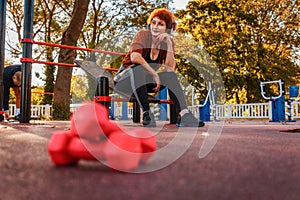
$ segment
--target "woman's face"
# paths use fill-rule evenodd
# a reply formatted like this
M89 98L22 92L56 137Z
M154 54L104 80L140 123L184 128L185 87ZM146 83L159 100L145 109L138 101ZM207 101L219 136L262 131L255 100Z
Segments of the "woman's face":
M20 85L21 87L21 81L20 83L14 75L13 77L13 81L14 85L19 87Z
M159 17L154 17L152 20L150 27L152 35L155 37L161 34L166 32L167 26L166 28L166 23L165 21L158 18Z

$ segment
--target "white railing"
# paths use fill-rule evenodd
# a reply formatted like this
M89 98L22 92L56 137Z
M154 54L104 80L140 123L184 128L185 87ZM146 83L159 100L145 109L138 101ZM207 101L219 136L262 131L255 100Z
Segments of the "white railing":
M271 119L272 115L271 102L267 103L263 103L243 104L233 104L215 105L210 107L210 113L211 119L217 119L215 120L226 119ZM31 119L51 119L52 109L52 105L31 105ZM300 119L300 102L295 101L290 104L286 103L285 108L286 106L286 118L294 119ZM116 119L122 119L122 104L115 103L114 111L114 115ZM189 106L188 109L197 117L199 117L199 106ZM128 105L127 111L128 119L132 119L133 115L133 108ZM15 116L15 111L16 109L15 104L10 104L10 116L13 117ZM70 111L73 112L82 104L70 104Z
M271 104L269 103L254 103L250 104L233 104L215 105L215 113L211 113L217 120L227 118L236 119L240 118L255 119L270 118L271 115L272 117Z
M295 101L293 102L292 102L290 107L291 111L291 119L299 119L300 117L300 102L296 101ZM288 107L289 109L289 106Z
M48 104L46 105L31 105L31 118L34 119L50 119L51 117L52 110L52 106ZM16 113L16 105L14 104L9 104L9 107L10 117L15 117Z

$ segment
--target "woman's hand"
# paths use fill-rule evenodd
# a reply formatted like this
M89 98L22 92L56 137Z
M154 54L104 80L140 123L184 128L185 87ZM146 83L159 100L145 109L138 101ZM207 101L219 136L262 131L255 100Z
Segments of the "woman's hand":
M156 38L158 43L164 42L168 45L171 45L172 43L170 35L167 33L163 33L159 35L158 34L157 38Z
M160 89L160 79L157 73L156 72L154 76L153 74L154 83L155 81L156 86L153 90L156 92L158 92Z

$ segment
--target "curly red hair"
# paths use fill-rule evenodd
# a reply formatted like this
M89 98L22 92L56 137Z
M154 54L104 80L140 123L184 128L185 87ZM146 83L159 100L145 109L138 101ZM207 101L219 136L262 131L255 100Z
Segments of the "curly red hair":
M165 8L158 8L160 9L155 9L150 15L147 20L147 24L151 24L153 19L153 18L157 17L161 20L164 20L168 29L172 29L175 30L176 28L176 23L175 21L176 19L173 13L167 9Z

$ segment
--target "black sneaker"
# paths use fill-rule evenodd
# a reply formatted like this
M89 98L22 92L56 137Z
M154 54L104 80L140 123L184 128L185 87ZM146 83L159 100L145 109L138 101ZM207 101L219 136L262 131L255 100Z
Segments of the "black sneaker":
M17 114L19 115L15 115L14 120L16 121L20 121L21 114Z
M192 113L188 112L189 113L184 114L182 118L179 114L178 116L176 126L181 127L202 127L206 124L203 121L196 119L194 115Z
M156 122L155 122L153 113L152 113L149 111L145 111L143 114L143 120L142 124L145 126L150 127L154 127L156 126Z

